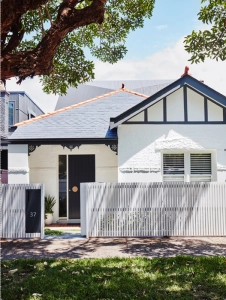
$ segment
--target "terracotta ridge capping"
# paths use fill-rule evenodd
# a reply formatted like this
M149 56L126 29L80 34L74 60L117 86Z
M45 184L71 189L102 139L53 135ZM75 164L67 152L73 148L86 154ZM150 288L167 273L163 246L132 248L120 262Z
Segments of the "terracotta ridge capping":
M142 97L147 98L150 96L143 94L142 94L138 92L133 91L125 88L120 89L131 94L133 94L137 96L141 96Z
M61 112L74 108L79 107L94 101L99 100L108 96L110 96L119 92L124 91L126 90L121 88L120 89L112 91L102 95L92 98L88 100L71 105L52 112L49 112L43 115L41 115L31 119L17 123L13 126L20 126L25 125L31 123L32 123L41 119L43 119Z

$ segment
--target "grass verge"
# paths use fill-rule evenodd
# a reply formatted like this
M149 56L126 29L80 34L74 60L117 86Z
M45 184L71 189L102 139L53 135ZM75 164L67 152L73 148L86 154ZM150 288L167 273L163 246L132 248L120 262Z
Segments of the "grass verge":
M140 257L123 259L118 258L98 259L28 259L21 259L1 262L2 266L2 300L19 299L57 299L61 300L66 299L112 299L116 300L121 299L200 299L226 299L226 257L200 257L178 256L173 258L161 258L149 259Z
M44 234L47 235L54 236L58 235L62 235L63 233L64 232L60 230L48 229L50 228L45 228L44 230Z

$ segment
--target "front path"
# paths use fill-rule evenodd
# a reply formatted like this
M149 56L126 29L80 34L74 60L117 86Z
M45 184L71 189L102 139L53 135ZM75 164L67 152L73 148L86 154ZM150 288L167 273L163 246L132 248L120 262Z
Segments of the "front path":
M116 256L121 257L128 257L143 256L151 258L152 257L170 257L178 255L211 256L217 255L226 256L226 237L190 238L170 237L172 238L92 238L88 239L84 238L64 239L51 239L13 240L4 240L1 244L1 253L2 259L31 258L46 258L44 257L53 258L63 257L72 258L97 258L112 257Z

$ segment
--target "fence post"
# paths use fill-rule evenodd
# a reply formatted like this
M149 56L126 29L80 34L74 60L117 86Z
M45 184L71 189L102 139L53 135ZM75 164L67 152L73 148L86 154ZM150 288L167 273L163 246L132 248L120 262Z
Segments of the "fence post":
M81 235L85 236L86 234L86 211L87 193L87 183L80 183L80 219L81 231Z
M43 239L44 239L44 225L45 211L44 202L45 188L44 184L41 184L41 233L40 238Z

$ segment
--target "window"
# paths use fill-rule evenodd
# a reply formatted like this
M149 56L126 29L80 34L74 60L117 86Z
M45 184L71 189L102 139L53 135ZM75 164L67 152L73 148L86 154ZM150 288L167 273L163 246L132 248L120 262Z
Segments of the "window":
M163 154L163 167L164 181L184 181L184 154Z
M14 123L14 102L9 102L8 109L8 125L10 126L14 125L15 121Z
M211 153L197 153L193 154L190 154L190 172L191 176L190 177L190 181L211 181L212 168L211 167Z
M201 182L206 181L211 181L212 177L212 158L211 153L195 153L188 152L184 153L173 153L171 154L167 153L163 153L163 181L184 181L188 182L199 181Z
M67 156L65 155L59 155L59 161L58 159L59 167L59 174L58 178L59 182L59 216L60 218L64 218L67 217Z

